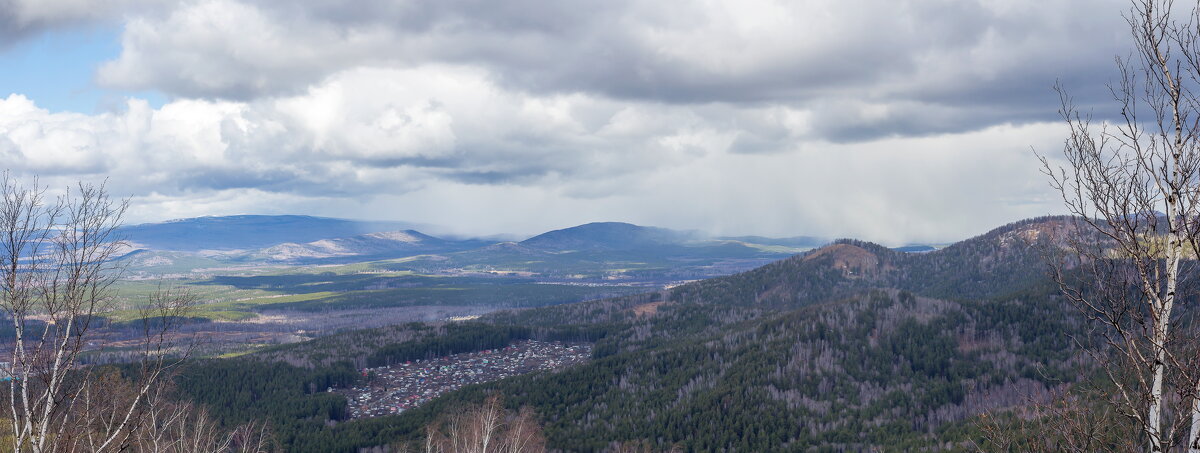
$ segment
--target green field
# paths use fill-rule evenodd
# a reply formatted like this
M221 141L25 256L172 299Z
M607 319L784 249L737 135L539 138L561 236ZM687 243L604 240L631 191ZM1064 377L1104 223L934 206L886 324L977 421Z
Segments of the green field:
M107 318L116 322L126 322L138 319L143 315L136 308L143 305L152 293L162 288L183 289L195 295L200 303L187 316L215 321L239 321L254 318L263 310L285 310L308 312L419 306L535 307L643 292L650 288L621 286L590 286L559 284L541 284L529 279L510 277L462 277L418 275L410 271L358 273L363 264L318 268L316 272L265 273L260 275L216 276L205 279L195 279L119 281L113 288L123 309L110 313Z
M150 252L128 259L127 275L132 277L115 285L121 309L108 317L123 323L142 316L137 310L160 285L181 287L196 295L200 303L191 316L216 321L238 321L254 318L267 309L310 312L419 306L476 306L493 308L538 307L650 291L669 282L698 279L737 272L797 251L786 247L745 244L732 240L699 247L668 245L635 250L541 250L510 242L468 251L348 263L287 266L274 264L257 267L238 259L173 252ZM640 282L639 286L620 286L603 282ZM558 281L553 284L540 283L532 277Z

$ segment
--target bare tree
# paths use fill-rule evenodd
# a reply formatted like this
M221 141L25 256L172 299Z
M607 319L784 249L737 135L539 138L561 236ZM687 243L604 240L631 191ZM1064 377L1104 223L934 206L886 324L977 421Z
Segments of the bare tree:
M426 427L426 434L423 448L426 453L536 453L546 451L544 436L532 410L526 407L514 414L504 409L499 396L493 395L481 405L460 411Z
M1189 277L1200 247L1200 122L1200 100L1194 91L1200 79L1200 11L1193 5L1183 21L1176 19L1181 9L1170 0L1137 0L1126 17L1136 47L1132 57L1116 59L1121 78L1109 88L1120 106L1119 120L1094 124L1089 114L1080 113L1061 86L1062 114L1071 131L1064 147L1065 166L1060 166L1043 157L1041 161L1055 188L1061 192L1067 208L1084 224L1066 247L1071 253L1055 265L1055 277L1065 297L1082 309L1096 330L1080 342L1107 376L1113 408L1140 432L1148 451L1166 451L1183 444L1192 452L1200 452L1200 361L1196 358L1197 326L1178 306L1188 300Z
M1034 453L1052 453L1061 452L1088 453L1100 451L1113 452L1137 452L1145 449L1145 443L1141 441L1138 428L1122 422L1122 417L1113 410L1112 396L1103 390L1081 385L1057 394L1050 399L1031 397L1015 410L990 412L981 415L976 425L983 435L973 446L976 451L1018 451Z
M103 437L88 434L117 432L121 438L111 443L120 446L117 450L160 453L253 453L277 451L272 434L267 425L257 422L252 422L228 429L210 415L205 408L175 397L170 381L159 382L146 393L141 393L137 382L119 375L114 369L109 368L95 374L85 390L97 393L90 396L78 396L77 408L68 416L78 428L55 444L55 449L61 451L96 451L97 444ZM117 421L139 400L140 404L135 421L129 428L118 432L110 427Z
M113 451L131 448L147 414L153 414L152 397L172 363L167 359L178 352L168 333L179 314L195 301L188 293L166 289L154 295L142 309L144 336L138 363L122 376L112 372L98 373L94 367L79 367L79 361L93 330L102 322L101 316L113 309L114 296L112 286L122 273L115 260L124 244L116 234L128 202L111 198L103 185L80 184L52 200L46 196L46 189L35 183L25 187L5 173L0 184L0 305L14 333L3 370L7 381L7 422L14 452L81 451Z
M171 400L161 388L147 397L151 400L143 422L133 436L134 441L131 445L133 451L161 453L258 453L278 450L268 426L258 422L252 422L227 430L202 407L198 407L189 402L182 402Z

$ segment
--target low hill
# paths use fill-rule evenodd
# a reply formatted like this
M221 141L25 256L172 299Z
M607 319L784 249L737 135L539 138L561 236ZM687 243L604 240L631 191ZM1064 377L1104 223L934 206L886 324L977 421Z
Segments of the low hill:
M598 222L547 232L521 242L525 246L544 250L557 251L602 250L631 250L646 249L670 245L679 245L696 238L694 234L661 228L640 226L617 222Z
M305 243L288 242L257 250L247 255L248 259L281 262L300 262L316 260L341 259L351 258L361 260L376 258L392 258L427 253L438 253L459 251L478 247L482 244L478 241L452 241L430 236L415 230L396 231L372 233L343 238L323 239Z

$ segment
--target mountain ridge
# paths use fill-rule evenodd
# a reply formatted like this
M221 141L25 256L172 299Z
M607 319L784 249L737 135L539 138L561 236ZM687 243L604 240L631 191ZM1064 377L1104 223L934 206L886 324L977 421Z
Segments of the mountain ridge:
M255 266L342 264L353 262L376 262L380 269L424 273L472 273L511 272L555 278L674 280L708 277L742 271L802 250L765 239L758 243L713 239L698 233L614 222L597 222L545 232L519 242L476 239L447 239L404 227L404 222L370 222L307 216L245 216L191 218L127 227L119 233L128 239L132 248L153 252L126 256L141 276L154 275L156 263L166 264L171 274L188 271L189 263L204 269L228 267L251 268Z
M288 242L302 243L337 237L345 237L376 232L412 229L416 225L404 222L359 221L344 219L299 215L236 215L232 216L212 216L173 220L165 222L148 223L126 226L118 229L117 233L128 240L150 249L178 251L225 250L246 250L257 249Z
M681 244L695 238L696 234L663 228L642 226L621 222L594 222L546 232L520 242L524 246L548 250L564 251L569 250L626 250L638 248Z

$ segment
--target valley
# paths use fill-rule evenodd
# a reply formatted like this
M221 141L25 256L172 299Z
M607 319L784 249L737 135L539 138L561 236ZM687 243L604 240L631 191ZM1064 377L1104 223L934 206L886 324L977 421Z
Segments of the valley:
M107 324L88 345L88 363L105 363L125 357L127 343L137 337L136 325L145 315L140 309L151 294L165 287L185 291L196 298L173 341L199 343L194 353L206 357L237 355L274 345L312 339L348 329L362 329L414 322L444 322L506 309L537 307L635 294L750 269L819 244L820 238L709 238L700 234L611 222L590 224L545 233L519 242L491 242L480 239L442 239L413 230L386 231L413 225L401 222L366 222L302 216L236 216L189 219L125 227L119 233L129 244L118 261L123 277L112 286L118 309L106 315Z
M979 437L977 416L1048 399L1089 375L1088 364L1061 332L1079 332L1083 320L1057 296L1045 273L1041 254L1074 227L1072 219L1050 217L1019 222L937 250L907 253L860 241L844 240L737 274L672 285L642 287L632 293L572 303L503 308L461 321L441 320L336 332L308 341L259 348L236 359L255 373L254 382L270 383L289 375L344 376L344 384L313 383L300 388L332 388L341 409L318 416L266 413L293 451L344 451L417 439L423 426L457 406L499 394L513 407L529 406L542 418L549 447L573 451L603 451L625 441L686 450L803 451L816 446L852 450L878 448L967 450ZM502 378L481 365L488 353L564 341L587 346L589 360L570 359L555 373L509 373ZM318 397L301 392L234 404L218 394L193 393L199 402L230 405L234 419L251 416L253 405L295 404ZM464 367L464 373L430 374L443 366ZM364 277L330 278L321 284L338 285ZM335 425L294 421L316 416ZM218 385L198 375L193 384Z
M493 394L538 413L550 447L570 451L604 451L616 443L650 444L656 449L804 451L816 445L855 451L883 446L903 450L941 445L951 450L965 450L978 436L976 416L1050 398L1087 376L1088 363L1060 332L1078 332L1082 322L1048 283L1042 255L1076 227L1070 218L1052 217L1016 222L978 237L933 250L894 250L864 241L841 240L807 251L697 240L664 230L613 224L587 225L518 242L502 242L464 251L330 263L328 257L258 261L185 269L176 262L146 261L149 251L123 255L133 276L113 286L125 308L111 312L85 348L82 364L120 364L135 357L139 326L157 321L138 309L138 301L167 284L190 291L198 302L166 339L191 355L177 381L182 397L210 408L227 423L269 420L286 451L347 451L414 441L441 414Z

